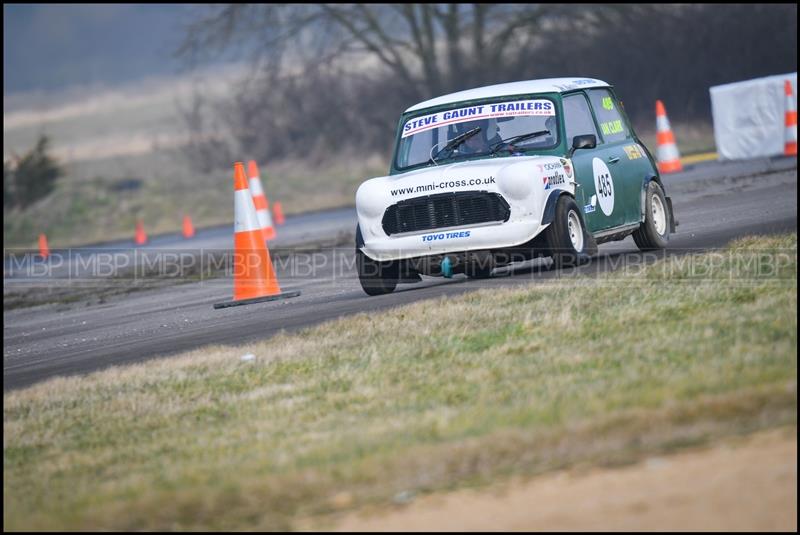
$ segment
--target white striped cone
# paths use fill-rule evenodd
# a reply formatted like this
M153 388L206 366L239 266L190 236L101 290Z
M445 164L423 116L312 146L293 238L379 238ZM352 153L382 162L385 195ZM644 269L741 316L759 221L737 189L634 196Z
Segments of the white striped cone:
M268 202L261 183L257 165L255 161L251 160L248 163L249 186L255 206L257 215L262 227L262 231L266 240L274 239L276 235Z
M657 136L657 155L659 171L662 173L668 173L682 171L682 167L679 152L675 140L663 103L657 99L656 104Z
M235 207L234 222L234 251L232 262L234 282L233 289L233 300L214 304L214 309L223 308L299 296L301 291L281 292L280 288L262 232L262 228L255 211L255 206L249 188L244 166L241 162L235 162L234 167L234 201Z
M261 230L262 226L257 215L252 197L248 188L235 190L234 195L234 233L249 232L256 230Z
M797 113L795 109L792 86L790 80L785 80L784 88L785 90L785 146L784 155L790 156L797 155Z

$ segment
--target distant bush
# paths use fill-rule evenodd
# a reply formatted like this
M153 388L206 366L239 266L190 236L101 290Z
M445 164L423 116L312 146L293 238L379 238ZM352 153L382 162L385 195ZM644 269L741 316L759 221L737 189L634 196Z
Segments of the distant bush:
M17 156L10 162L4 160L4 207L13 208L25 208L38 200L47 196L53 191L57 179L63 175L63 171L56 160L47 153L49 141L47 136L41 135L33 149L21 157Z

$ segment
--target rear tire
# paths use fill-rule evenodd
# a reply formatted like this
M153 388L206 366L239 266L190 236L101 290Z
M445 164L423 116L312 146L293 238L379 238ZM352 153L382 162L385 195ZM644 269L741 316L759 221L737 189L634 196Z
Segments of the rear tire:
M395 289L399 279L399 261L379 262L367 257L359 248L355 248L356 264L360 282L363 290L370 296L384 295L390 293Z
M585 263L589 261L592 247L594 240L587 233L577 204L573 198L567 195L561 195L557 201L553 220L545 232L546 243L556 268L571 267Z
M671 227L670 214L663 189L655 180L648 182L645 198L645 220L633 234L634 241L639 249L643 251L650 251L665 248L669 241L669 232Z

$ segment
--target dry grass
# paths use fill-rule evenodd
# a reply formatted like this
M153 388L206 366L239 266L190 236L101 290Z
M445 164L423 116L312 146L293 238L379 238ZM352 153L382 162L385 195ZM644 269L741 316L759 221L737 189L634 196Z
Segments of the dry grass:
M569 465L628 463L640 456L767 427L796 424L796 235L753 239L737 242L727 260L710 262L700 275L683 262L667 272L661 264L635 274L616 273L597 280L575 280L538 284L519 289L481 290L462 297L421 302L380 314L363 314L242 347L211 347L170 358L78 377L56 379L4 395L4 529L287 529L300 518L435 489L483 482L508 473L532 474ZM744 266L732 280L732 263ZM777 250L790 261L773 262ZM254 361L239 360L246 353L257 355Z
M186 165L184 156L176 151L164 149L145 155L121 157L106 161L84 162L68 166L70 178L58 182L56 192L23 211L4 211L4 247L36 249L39 232L46 233L51 248L60 248L114 240L133 239L136 219L143 219L147 234L180 233L183 215L189 214L197 228L227 224L233 222L232 169L206 174L193 173ZM299 161L285 161L261 168L265 191L272 202L280 199L285 215L352 205L357 187L365 178L385 174L388 170L380 157L372 155L357 159L339 158L331 159L324 170ZM124 189L124 183L135 181L134 189Z
M681 156L685 156L716 151L716 144L714 136L713 126L711 123L698 121L691 123L676 122L671 125L679 152ZM655 157L657 147L656 142L655 117L654 115L652 126L644 128L636 128L636 132L638 136L648 149Z
M51 195L23 211L4 210L4 247L35 249L40 231L47 234L51 248L69 247L110 240L132 239L136 218L144 219L148 234L180 232L183 214L190 214L196 227L230 224L233 220L232 185L232 167L208 173L197 173L190 168L188 158L180 149L188 135L175 103L186 101L192 93L192 79L185 77L154 80L122 89L88 92L62 102L57 95L4 112L4 157L12 153L23 154L33 146L42 132L50 136L54 154L63 165L66 172ZM352 205L358 183L368 178L385 174L388 168L385 158L375 155L343 155L332 152L322 164L312 165L304 161L260 162L262 174L266 175L265 190L271 200L280 200L286 214ZM201 77L204 95L212 100L226 94L238 71L232 74Z

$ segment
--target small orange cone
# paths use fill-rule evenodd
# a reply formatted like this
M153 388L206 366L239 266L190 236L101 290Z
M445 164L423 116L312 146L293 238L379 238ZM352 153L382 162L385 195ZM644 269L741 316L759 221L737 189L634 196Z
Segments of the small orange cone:
M233 301L213 304L215 309L291 297L300 295L300 291L281 292L263 236L262 227L258 220L254 202L249 189L243 163L237 161L234 165L234 204L235 212L233 265L234 275L234 292Z
M252 194L257 216L262 228L262 232L265 240L270 240L275 238L276 234L269 209L268 200L263 190L261 183L258 167L254 160L249 160L248 165L249 186Z
M682 166L679 153L671 127L662 101L656 100L656 107L657 135L657 152L658 168L660 173L669 173L682 171Z
M792 86L790 80L785 80L784 86L785 92L785 146L784 155L788 156L797 155L797 113L795 109Z
M44 233L40 233L39 238L39 247L40 255L43 259L47 259L50 253L46 236Z
M136 224L135 239L135 243L138 245L144 245L147 241L147 234L146 234L141 220L137 220Z
M285 221L284 215L282 210L282 206L280 201L275 201L273 207L274 207L275 223L278 225L283 225Z
M194 236L195 232L191 219L189 215L184 215L183 222L183 237L188 239Z

